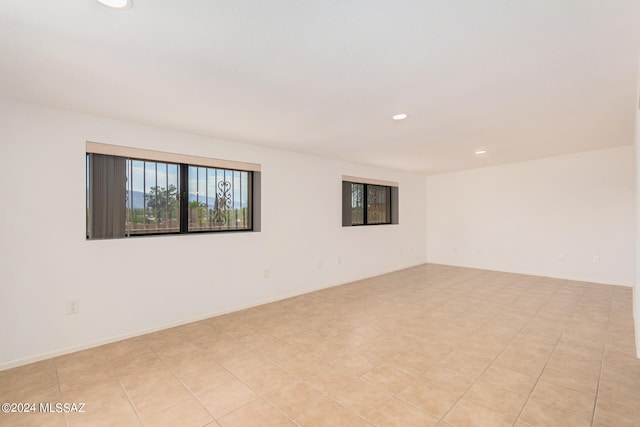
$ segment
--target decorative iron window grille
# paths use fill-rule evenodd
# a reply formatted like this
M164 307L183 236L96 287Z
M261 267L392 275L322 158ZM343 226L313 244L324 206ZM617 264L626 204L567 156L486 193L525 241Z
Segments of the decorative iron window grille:
M87 239L104 239L148 235L227 231L259 231L259 227L255 228L255 200L258 196L260 172L211 167L180 163L165 162L93 153L87 153Z
M188 166L188 172L189 214L188 231L202 231L241 230L250 229L250 214L249 197L251 189L251 172L194 166Z
M384 224L398 224L398 187L368 183L358 182L343 181L343 226L377 225Z

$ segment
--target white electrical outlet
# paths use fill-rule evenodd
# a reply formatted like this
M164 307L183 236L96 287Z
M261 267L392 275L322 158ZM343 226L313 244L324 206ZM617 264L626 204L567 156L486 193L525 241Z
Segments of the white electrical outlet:
M337 259L337 264L338 266L342 265L342 259L343 258L339 257Z
M79 300L68 300L66 304L66 313L67 315L71 315L78 314L79 312Z
M266 268L268 269L264 269L264 274L263 272L264 279L268 279L270 276L270 269Z
M597 255L596 254L593 258L593 262L596 263L600 263L600 257Z

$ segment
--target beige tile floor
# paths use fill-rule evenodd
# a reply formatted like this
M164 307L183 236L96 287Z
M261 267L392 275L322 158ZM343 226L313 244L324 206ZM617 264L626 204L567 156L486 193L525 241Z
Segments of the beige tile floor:
M640 361L634 357L631 288L619 287L427 264L206 320L0 372L0 402L85 402L85 412L64 414L0 414L0 425L71 426L363 426L640 426Z

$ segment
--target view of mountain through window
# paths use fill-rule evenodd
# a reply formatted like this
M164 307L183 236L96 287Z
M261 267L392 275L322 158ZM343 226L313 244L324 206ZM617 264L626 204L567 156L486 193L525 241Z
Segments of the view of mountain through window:
M252 230L251 211L252 172L146 160L98 154L87 154L87 238L112 238L142 235L212 231Z

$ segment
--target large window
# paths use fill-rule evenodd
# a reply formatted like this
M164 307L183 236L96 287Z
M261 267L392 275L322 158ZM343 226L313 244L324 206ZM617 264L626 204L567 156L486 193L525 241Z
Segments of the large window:
M188 231L239 230L246 230L251 228L250 194L251 190L251 173L246 171L219 169L189 165L188 169L189 209Z
M145 235L224 231L259 231L259 185L260 174L258 165L178 155L91 143L87 143L87 239L117 238ZM239 166L247 169L234 168Z
M398 224L398 185L394 183L344 176L342 185L343 189L343 226L375 225L384 224Z

